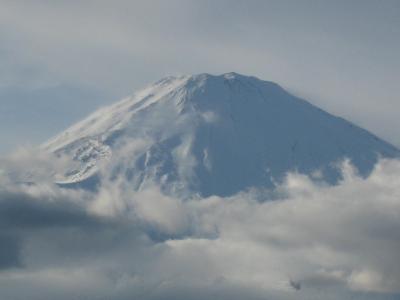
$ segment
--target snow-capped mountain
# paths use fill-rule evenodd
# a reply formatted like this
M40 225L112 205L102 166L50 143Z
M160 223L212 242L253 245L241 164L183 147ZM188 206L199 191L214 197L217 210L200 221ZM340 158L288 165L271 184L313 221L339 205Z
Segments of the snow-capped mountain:
M344 158L349 158L363 176L369 173L376 162L378 156L389 157L399 156L399 150L368 132L342 119L325 112L307 102L292 95L274 83L233 73L217 76L206 74L165 78L125 99L111 106L99 109L87 118L68 129L44 145L45 149L59 155L66 155L76 162L65 173L64 184L90 185L100 179L98 172L113 179L122 178L127 179L135 190L150 184L157 184L164 192L185 195L198 194L202 196L216 195L227 196L251 187L271 187L288 171L293 170L319 177L331 182L337 181L339 175L335 163Z

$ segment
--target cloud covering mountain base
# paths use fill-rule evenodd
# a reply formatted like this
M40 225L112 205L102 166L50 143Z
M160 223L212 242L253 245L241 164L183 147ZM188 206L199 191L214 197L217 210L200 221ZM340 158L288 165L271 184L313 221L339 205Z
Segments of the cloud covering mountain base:
M43 167L43 157L25 150L2 162L4 167L0 181L0 286L3 299L169 299L396 299L400 293L400 160L381 160L368 178L360 178L349 163L344 162L342 169L343 180L335 187L313 182L304 175L292 173L287 175L286 180L273 191L274 200L268 200L255 190L237 194L231 197L211 197L186 201L162 194L155 186L136 193L123 179L112 182L104 181L97 192L59 188L44 177L36 184L15 184L14 176L28 166Z

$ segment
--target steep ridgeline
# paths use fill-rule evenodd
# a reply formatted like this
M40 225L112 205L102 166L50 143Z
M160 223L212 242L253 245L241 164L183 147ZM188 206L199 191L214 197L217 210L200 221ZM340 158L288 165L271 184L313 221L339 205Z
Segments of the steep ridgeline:
M43 146L46 150L69 157L76 162L65 174L65 179L61 184L89 187L105 176L112 180L127 179L135 190L156 183L164 192L186 197L196 195L205 196L214 195L227 196L252 187L271 187L292 169L307 174L316 174L328 182L335 183L340 178L335 164L344 158L349 158L362 175L368 175L379 157L399 157L399 150L368 132L342 119L325 112L309 103L290 94L274 83L233 73L218 76L206 74L166 78L111 106L102 108L56 137Z

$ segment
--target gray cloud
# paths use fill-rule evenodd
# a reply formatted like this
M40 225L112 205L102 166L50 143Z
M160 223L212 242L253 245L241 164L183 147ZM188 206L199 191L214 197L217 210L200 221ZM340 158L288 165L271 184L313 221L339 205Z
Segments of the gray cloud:
M0 272L4 269L19 267L21 266L20 249L19 241L15 236L11 235L4 235L0 234Z
M0 225L3 230L18 229L33 229L37 228L74 226L85 227L99 226L101 222L90 216L78 206L71 205L67 200L60 197L55 203L50 198L37 200L35 197L32 197L23 193L16 194L8 193L2 193L0 203Z
M274 194L279 200L259 202L257 191L244 193L228 198L214 197L185 201L161 194L154 186L140 192L133 192L123 180L104 182L96 193L58 188L41 175L36 184L13 184L6 178L10 172L4 171L0 186L0 282L2 299L26 299L28 294L33 299L75 299L129 299L133 297L144 299L321 299L396 299L399 294L400 270L398 251L400 247L400 221L399 183L400 161L382 159L368 178L359 178L349 164L343 166L343 180L338 186L330 187L314 183L307 177L291 173ZM37 169L44 164L34 163L34 154L24 154L26 161L30 157ZM21 167L9 162L8 168ZM294 283L302 289L294 289Z

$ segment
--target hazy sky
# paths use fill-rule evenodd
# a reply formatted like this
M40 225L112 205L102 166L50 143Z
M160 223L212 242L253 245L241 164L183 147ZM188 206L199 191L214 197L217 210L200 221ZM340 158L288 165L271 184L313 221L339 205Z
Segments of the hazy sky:
M343 116L400 146L399 126L400 96L400 1L293 1L227 1L223 0L187 1L10 1L0 0L0 136L2 140L0 152L8 152L18 144L40 143L91 111L98 106L118 100L137 89L166 75L200 73L223 73L231 71L252 75L279 83L294 93L331 112Z

